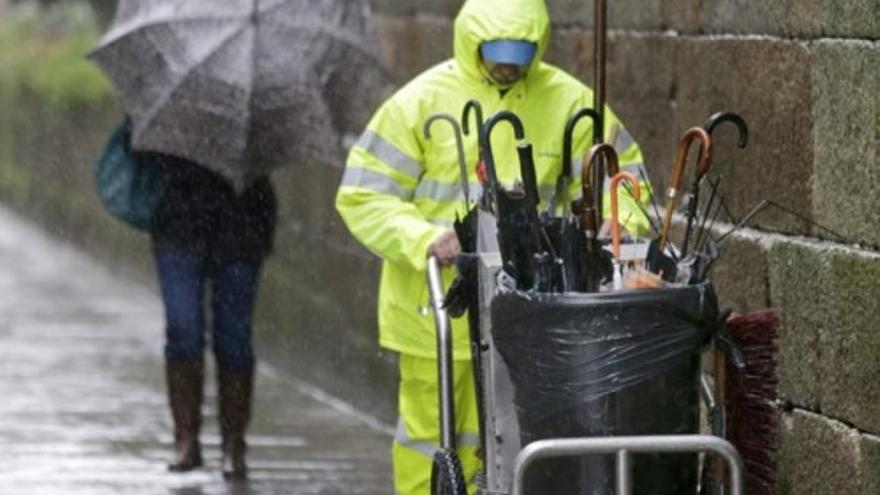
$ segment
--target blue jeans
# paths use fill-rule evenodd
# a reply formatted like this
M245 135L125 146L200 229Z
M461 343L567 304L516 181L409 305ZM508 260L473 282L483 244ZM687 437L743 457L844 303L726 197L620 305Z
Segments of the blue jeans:
M156 249L154 254L161 292L166 312L166 333L165 356L167 360L189 360L203 358L205 346L205 319L204 302L206 289L210 283L213 349L219 370L240 373L251 372L255 361L253 351L251 333L253 311L259 277L260 263L249 261L236 261L217 265L209 262L208 258L180 251Z

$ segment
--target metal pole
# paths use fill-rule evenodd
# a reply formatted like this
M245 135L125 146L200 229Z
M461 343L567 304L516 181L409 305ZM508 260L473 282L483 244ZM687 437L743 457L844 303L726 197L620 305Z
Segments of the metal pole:
M600 116L600 122L594 126L593 145L604 142L606 86L606 49L607 27L607 0L594 0L594 62L595 66L594 79L593 108ZM597 217L600 229L603 218L603 207L605 160L600 156L591 171L594 195L594 204L597 209Z
M627 481L623 483L625 489L629 480L629 453L672 453L711 452L722 457L727 463L730 469L730 495L743 495L743 463L737 451L727 440L711 435L659 435L650 436L606 437L549 439L537 441L529 444L519 452L514 461L514 476L512 490L512 495L523 495L525 474L530 465L536 461L544 458L578 456L596 454L618 454L618 462L622 460L619 451L625 451L624 460ZM618 464L617 471L618 478L624 474L624 470Z
M630 456L628 450L619 450L617 454L617 495L631 495L632 491L632 485L630 475L631 468L630 463Z
M443 306L444 294L439 263L435 256L430 256L428 260L427 279L435 321L439 385L440 433L440 446L445 449L455 449L453 387L453 381L452 377L453 369L452 348L450 322L446 310Z
M595 67L593 105L595 111L602 117L602 125L598 126L594 131L594 140L593 144L598 144L604 141L604 110L606 98L606 54L607 26L607 0L594 0L594 59Z

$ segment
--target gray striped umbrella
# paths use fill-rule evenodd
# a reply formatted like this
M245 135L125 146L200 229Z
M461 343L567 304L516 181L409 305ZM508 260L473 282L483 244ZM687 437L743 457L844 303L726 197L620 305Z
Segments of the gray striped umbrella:
M168 153L188 158L220 173L240 189L251 180L279 166L307 161L342 161L342 134L362 126L388 79L377 56L378 50L369 33L366 1L353 0L120 0L113 24L90 56L111 78L122 96L124 108L133 121L133 149Z

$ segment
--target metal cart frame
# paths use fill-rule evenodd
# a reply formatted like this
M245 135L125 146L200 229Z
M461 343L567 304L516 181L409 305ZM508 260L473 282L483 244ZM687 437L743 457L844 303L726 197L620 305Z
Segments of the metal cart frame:
M632 436L585 438L546 439L530 443L520 451L514 462L514 477L512 495L524 495L524 483L526 471L534 461L545 458L583 455L616 454L616 495L632 495L631 462L630 455L634 453L676 453L711 452L723 458L729 467L730 495L743 495L743 463L735 448L727 441L719 437L711 435L658 435L656 436Z

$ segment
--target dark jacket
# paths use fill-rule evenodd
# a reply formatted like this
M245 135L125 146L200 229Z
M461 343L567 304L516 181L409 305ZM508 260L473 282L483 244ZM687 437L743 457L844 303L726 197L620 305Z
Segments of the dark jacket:
M209 257L212 262L219 263L241 260L260 261L271 252L277 216L277 200L269 177L263 177L250 184L240 195L236 195L232 185L216 173L189 160L159 153L137 152L134 157L146 166L160 166L167 181L166 189L156 215L151 233L155 249L179 250Z

